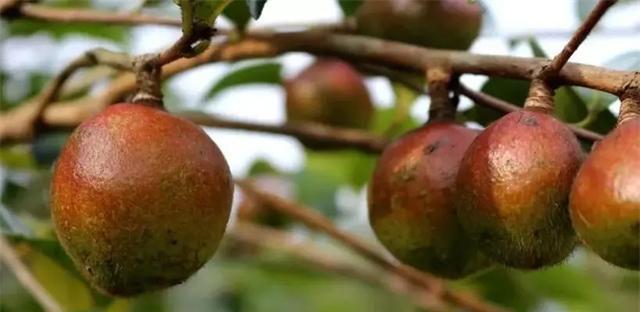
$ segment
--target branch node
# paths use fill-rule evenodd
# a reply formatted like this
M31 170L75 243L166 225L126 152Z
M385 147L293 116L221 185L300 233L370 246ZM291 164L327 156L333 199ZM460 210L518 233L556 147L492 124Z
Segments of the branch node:
M148 105L156 107L163 107L161 85L161 67L158 54L144 54L134 58L133 65L136 76L136 83L139 89L131 101L134 103Z
M528 95L524 105L524 109L530 111L537 111L547 113L551 113L554 109L554 90L546 81L539 79L532 80Z
M452 120L455 118L456 106L451 99L449 95L451 79L451 71L444 67L435 67L427 69L426 73L426 78L431 101L429 112L429 122L435 121Z
M621 106L620 111L617 122L617 126L619 126L625 122L635 118L640 117L640 88L632 88L634 89L629 89L624 93L620 96L621 102Z

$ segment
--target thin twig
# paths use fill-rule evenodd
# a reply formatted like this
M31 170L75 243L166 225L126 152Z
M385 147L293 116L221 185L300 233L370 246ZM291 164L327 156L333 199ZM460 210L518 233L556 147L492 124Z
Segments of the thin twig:
M127 69L131 67L131 60L126 54L113 52L103 49L95 49L86 52L81 56L74 60L63 69L57 76L53 78L49 85L44 90L40 100L35 103L35 112L31 121L33 128L37 130L37 125L41 123L41 119L44 112L48 105L56 100L62 88L67 80L79 69L85 67L99 64L103 64L118 69Z
M361 281L366 284L375 285L388 289L390 292L410 297L415 304L426 311L446 311L441 300L426 292L409 284L403 279L396 276L364 269L344 261L336 260L334 256L329 256L311 241L296 239L286 232L265 227L246 222L237 222L230 231L226 232L226 237L247 244L262 248L286 253L316 268L342 276L346 276Z
M450 303L470 311L481 312L496 311L505 311L501 309L472 296L459 294L447 289L442 281L429 274L421 272L411 267L395 262L384 256L366 242L339 229L328 219L315 211L302 205L262 191L253 186L251 182L243 181L236 181L246 194L268 204L270 208L296 219L312 229L320 231L330 236L382 268L402 277L411 283L425 288Z
M485 93L473 90L461 84L459 87L460 93L478 104L490 107L503 112L511 112L523 109L522 108L508 102ZM604 136L589 130L577 127L571 124L566 125L580 138L590 141L596 141L601 140Z
M302 140L311 140L324 143L327 148L333 148L337 149L346 148L353 148L364 152L377 154L381 152L388 143L386 139L361 130L334 127L316 123L305 122L276 125L261 124L257 123L228 120L205 114L193 112L176 113L202 126L245 130L287 135L295 137Z
M21 261L18 255L8 242L3 235L0 235L0 258L14 273L18 281L26 288L46 312L61 312L64 310L61 307L50 295L31 273L25 265Z
M572 55L586 38L608 9L615 4L618 0L600 0L592 10L587 17L575 32L571 38L565 45L561 52L556 55L548 66L544 67L540 75L540 79L545 80L557 74L566 63Z

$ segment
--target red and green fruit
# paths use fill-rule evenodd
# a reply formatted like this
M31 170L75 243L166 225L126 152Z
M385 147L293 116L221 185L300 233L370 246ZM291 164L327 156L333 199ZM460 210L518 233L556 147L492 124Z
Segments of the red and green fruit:
M156 108L135 104L116 104L81 124L73 133L65 145L55 166L51 189L51 202L52 216L58 238L80 271L96 288L111 295L128 296L160 289L183 282L212 257L226 228L232 200L233 186L227 162L214 142L197 125Z
M479 135L467 150L461 165L457 181L456 209L463 228L481 247L484 254L500 264L523 269L534 269L559 263L573 251L576 239L572 228L567 205L571 185L584 155L575 136L563 123L546 113L527 109L510 113L492 124Z
M628 269L640 270L640 118L636 117L621 124L597 144L580 169L574 183L570 199L571 216L574 228L584 244L609 263Z
M445 278L460 278L488 267L490 262L478 252L475 244L464 234L456 216L453 204L456 177L463 154L478 132L450 122L432 122L403 136L386 148L378 162L369 186L368 199L370 223L379 241L397 258L403 262L417 268Z
M374 108L361 76L352 66L343 61L335 59L323 59L317 61L298 75L285 83L287 121L292 122L313 122L338 127L367 129L374 113Z
M434 48L462 50L468 49L477 37L481 28L483 11L478 3L473 3L467 0L443 0L439 1L419 0L368 0L363 3L355 14L357 32L361 34L376 37Z

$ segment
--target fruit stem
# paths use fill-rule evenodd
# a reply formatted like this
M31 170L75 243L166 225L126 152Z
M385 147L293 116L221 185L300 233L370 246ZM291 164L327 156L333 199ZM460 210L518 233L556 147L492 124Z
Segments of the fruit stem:
M528 95L524 105L524 109L530 111L536 111L545 113L550 114L554 109L554 90L548 83L543 80L538 79L534 79L531 83Z
M634 118L640 117L640 89L631 89L622 94L620 98L621 102L620 112L618 116L617 125L618 126L625 122Z
M427 70L426 77L431 102L429 110L429 122L449 120L453 120L455 117L457 103L452 102L449 95L451 78L451 72L445 68L441 67L435 67Z
M163 108L161 85L161 67L158 54L144 54L134 58L134 71L136 74L136 83L138 87L138 91L133 98L132 103L140 104Z

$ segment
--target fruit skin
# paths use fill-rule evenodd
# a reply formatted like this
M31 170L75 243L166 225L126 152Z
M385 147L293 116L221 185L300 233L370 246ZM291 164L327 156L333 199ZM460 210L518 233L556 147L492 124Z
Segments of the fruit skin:
M163 288L183 282L203 265L213 255L224 232L229 216L233 191L233 185L227 163L217 146L199 127L189 121L173 116L159 109L135 104L116 104L81 124L73 133L65 145L55 166L51 188L51 201L52 217L58 238L82 274L98 289L108 294L120 296L130 296Z
M368 199L370 224L381 243L396 257L407 264L445 278L460 278L488 267L490 262L477 251L474 243L464 235L456 217L453 202L456 175L464 152L479 132L449 122L434 122L408 133L386 148L379 160L369 186Z
M573 225L583 243L605 260L615 265L629 269L640 270L640 147L639 143L640 133L640 118L634 118L621 124L596 145L580 169L574 183L570 198L570 209Z
M456 211L463 228L478 244L484 254L500 264L523 269L534 269L558 263L567 257L573 250L576 239L572 228L567 205L572 182L583 158L583 154L575 136L564 124L546 113L524 110L510 113L492 124L479 135L466 152L460 168L457 183Z
M322 59L317 61L298 75L285 83L287 120L291 122L313 122L340 127L366 129L373 116L374 108L361 76L352 66L343 61L335 59Z
M436 1L414 0L368 0L363 3L355 14L357 32L366 35L428 47L443 49L467 50L479 34L482 24L482 8L477 4L470 3L466 0L448 0Z

